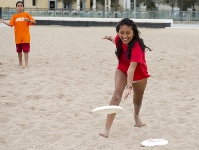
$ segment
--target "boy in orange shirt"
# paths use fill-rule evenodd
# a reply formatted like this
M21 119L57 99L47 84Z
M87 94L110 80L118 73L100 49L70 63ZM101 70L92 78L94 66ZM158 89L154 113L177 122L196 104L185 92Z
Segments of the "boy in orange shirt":
M17 53L18 51L19 65L20 66L22 66L22 51L24 52L25 66L26 67L28 67L28 52L30 52L30 40L29 25L35 25L36 23L36 21L28 13L24 12L24 4L22 1L18 1L16 4L16 7L17 13L13 15L9 23L4 22L4 20L0 19L0 23L3 23L9 26L15 26L14 31L15 35L16 51Z

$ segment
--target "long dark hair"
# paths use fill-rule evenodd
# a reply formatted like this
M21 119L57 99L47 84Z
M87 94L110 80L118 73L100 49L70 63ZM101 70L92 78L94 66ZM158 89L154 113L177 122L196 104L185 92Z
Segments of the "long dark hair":
M128 18L125 18L120 21L118 23L116 27L116 32L119 33L120 27L124 25L128 26L132 28L134 34L133 38L128 44L127 58L130 59L131 59L131 55L132 49L136 41L138 41L143 51L145 51L147 49L151 51L151 49L145 45L143 39L139 37L140 32L137 28L137 26L133 21ZM119 39L118 44L118 46L115 53L118 59L121 57L122 53L122 41L123 40Z

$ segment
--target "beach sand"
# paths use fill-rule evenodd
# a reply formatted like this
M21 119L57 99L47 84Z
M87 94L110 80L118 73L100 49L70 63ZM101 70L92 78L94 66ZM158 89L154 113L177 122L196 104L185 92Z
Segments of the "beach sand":
M112 96L114 88L114 75L117 64L117 59L114 54L115 50L115 46L110 42L102 39L105 35L115 35L115 27L74 27L52 26L33 26L30 28L31 36L31 51L29 54L29 68L16 67L18 63L17 53L15 51L14 35L13 28L7 27L0 27L0 141L0 150L97 150L101 149L106 150L146 150L150 149L157 150L196 150L199 146L199 75L198 71L199 57L199 46L198 41L199 29L174 29L170 28L162 29L140 28L141 36L144 40L146 45L154 50L146 52L146 58L151 76L148 81L140 114L143 122L147 125L139 129L134 127L133 110L132 99L129 97L127 101L122 100L121 105L125 111L118 114L114 120L110 135L108 139L99 136L98 133L104 129L106 115L98 115L89 113L95 108L101 106L108 105ZM164 146L146 147L142 147L140 143L144 140L153 138L160 138L168 140L168 144Z

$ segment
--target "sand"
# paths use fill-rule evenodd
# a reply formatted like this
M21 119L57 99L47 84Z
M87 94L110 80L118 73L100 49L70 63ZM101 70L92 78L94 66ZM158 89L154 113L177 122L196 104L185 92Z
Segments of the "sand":
M99 136L98 133L104 128L106 115L96 115L89 113L95 108L101 106L108 105L113 93L114 87L114 75L117 64L117 60L115 56L115 47L112 43L101 39L106 35L115 35L115 27L74 27L52 26L34 26L30 28L31 34L31 51L29 54L29 68L16 67L18 64L18 60L14 41L13 28L5 27L0 27L0 141L0 150L97 150L101 149L106 150L146 150L150 149L157 150L196 150L199 146L199 89L198 85L199 81L199 46L198 41L199 29L174 29L170 28L162 29L140 28L141 36L144 40L146 45L154 49L151 52L147 51L146 56L147 62L151 76L148 81L140 114L143 122L147 125L141 128L134 128L132 99L129 97L127 101L122 100L121 105L125 110L118 114L115 119L108 139ZM140 143L144 140L152 138L162 138L168 140L168 144L164 146L146 147L142 147Z

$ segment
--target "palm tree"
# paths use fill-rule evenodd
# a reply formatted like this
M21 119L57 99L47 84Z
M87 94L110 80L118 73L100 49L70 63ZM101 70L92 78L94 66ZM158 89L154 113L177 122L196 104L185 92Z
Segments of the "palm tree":
M58 0L58 1L63 3L64 4L64 8L70 8L70 7L73 3L75 0Z
M172 7L172 12L173 10L173 9L176 4L178 0L161 0L160 3L166 4Z

